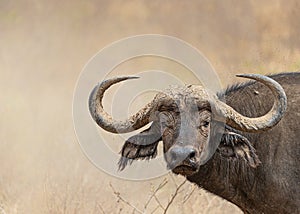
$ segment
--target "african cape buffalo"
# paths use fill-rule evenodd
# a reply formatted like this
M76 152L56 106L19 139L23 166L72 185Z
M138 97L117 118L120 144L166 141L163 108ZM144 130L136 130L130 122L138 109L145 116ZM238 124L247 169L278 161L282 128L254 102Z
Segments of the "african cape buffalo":
M119 166L122 171L128 163L138 159L155 158L158 142L163 141L164 155L168 166L174 173L184 175L188 180L209 191L235 204L246 213L300 213L300 87L300 73L282 73L277 75L265 76L256 74L238 75L253 80L248 82L231 86L224 91L217 94L212 94L199 85L173 86L157 94L153 100L137 113L124 121L117 121L104 111L102 104L103 94L111 85L134 77L118 77L101 82L92 91L89 100L89 107L92 118L101 128L113 133L126 133L140 128L151 122L151 126L142 132L129 138L123 146Z

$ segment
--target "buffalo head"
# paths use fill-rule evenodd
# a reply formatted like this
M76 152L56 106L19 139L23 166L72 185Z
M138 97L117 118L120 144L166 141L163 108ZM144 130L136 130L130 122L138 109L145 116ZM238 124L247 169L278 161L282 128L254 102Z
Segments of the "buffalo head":
M237 131L248 132L254 132L263 131L271 128L279 122L286 110L287 102L285 93L281 86L271 78L265 76L252 74L250 75L238 75L238 76L256 80L267 86L272 92L275 97L275 100L272 108L266 115L256 118L249 118L240 114L221 100L214 94L209 93L202 87L198 85L176 86L171 87L157 94L154 99L134 115L123 121L116 121L103 109L102 100L105 91L113 84L129 79L133 79L138 77L119 77L107 80L100 83L94 88L90 95L89 104L89 109L93 119L99 126L109 132L116 133L126 133L140 128L152 122L150 127L142 132L129 138L125 143L121 151L122 156L119 162L119 166L121 170L129 163L137 159L147 159L155 157L158 143L162 141L164 145L164 155L168 166L175 173L179 173L188 176L196 173L203 164L210 159L217 150L225 157L242 157L251 167L256 167L259 162L254 149L247 138L237 133Z

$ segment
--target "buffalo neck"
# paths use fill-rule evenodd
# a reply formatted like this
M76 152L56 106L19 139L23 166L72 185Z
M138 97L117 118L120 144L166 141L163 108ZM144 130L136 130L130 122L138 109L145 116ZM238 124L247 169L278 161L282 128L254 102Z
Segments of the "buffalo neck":
M243 210L245 210L245 207L252 207L251 196L255 188L254 168L249 167L242 159L231 160L228 158L222 157L217 151L212 158L205 164L200 167L199 171L195 174L187 177L188 180L196 184L200 187L225 199L237 205ZM247 203L248 204L241 204L241 200Z

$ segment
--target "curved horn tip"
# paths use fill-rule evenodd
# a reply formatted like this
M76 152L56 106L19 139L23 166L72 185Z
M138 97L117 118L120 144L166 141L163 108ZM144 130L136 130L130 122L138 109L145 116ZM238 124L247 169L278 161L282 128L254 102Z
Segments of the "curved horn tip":
M130 79L137 79L141 77L135 76L122 76L120 77L116 77L116 79L119 79L117 80L122 81Z
M260 74L236 74L236 77L239 77L251 79L255 80L260 79L270 79L270 78L264 75Z
M132 79L137 79L141 77L136 76L126 76L123 78Z
M105 86L107 88L114 84L130 79L137 79L140 77L134 76L119 76L121 77L116 77L109 79L103 81L98 83L98 86Z
M256 76L256 74L236 74L236 77L248 78L251 77Z

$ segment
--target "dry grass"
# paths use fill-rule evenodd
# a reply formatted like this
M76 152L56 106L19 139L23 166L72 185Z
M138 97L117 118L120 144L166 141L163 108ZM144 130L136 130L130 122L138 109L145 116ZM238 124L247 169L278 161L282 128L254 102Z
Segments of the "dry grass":
M300 66L300 6L297 0L249 1L228 0L224 1L150 1L78 1L53 1L22 0L20 1L0 1L0 125L0 213L134 213L133 207L117 199L109 184L128 202L142 211L155 190L165 178L169 182L155 194L147 206L146 212L162 213L167 207L178 184L183 181L181 177L168 177L142 182L131 182L113 178L98 170L88 161L80 149L74 134L71 114L72 96L78 75L88 59L107 44L127 36L146 33L166 34L178 37L190 43L203 52L210 60L216 69L224 86L237 80L232 76L236 73L270 73L299 70ZM234 206L189 184L185 183L168 209L170 213L225 213L241 213ZM128 66L128 70L135 68Z

